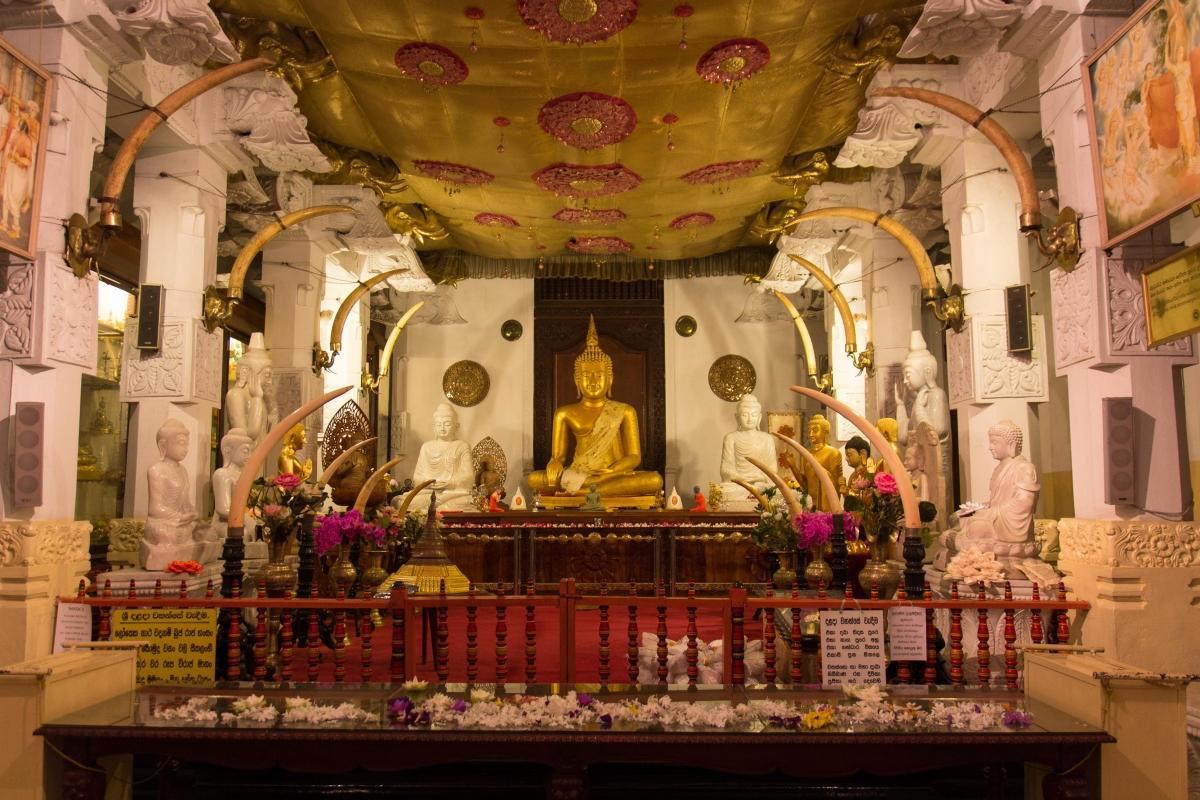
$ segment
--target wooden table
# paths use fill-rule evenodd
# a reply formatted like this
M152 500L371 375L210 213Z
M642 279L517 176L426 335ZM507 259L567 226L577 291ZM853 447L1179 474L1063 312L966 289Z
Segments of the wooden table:
M554 590L561 578L575 578L583 591L594 591L604 582L614 587L635 582L644 591L662 582L673 595L679 583L695 582L700 591L723 591L736 582L748 583L757 579L746 559L753 545L748 536L759 520L756 513L637 511L588 512L580 511L539 511L535 512L472 513L445 512L440 519L450 558L476 583L487 585L502 583L522 585L531 578L539 591Z
M647 769L655 775L674 770L699 781L722 772L747 782L771 775L840 781L846 787L867 776L902 776L967 766L976 768L974 796L1004 797L1005 778L1023 762L1038 763L1066 776L1048 779L1046 798L1088 797L1089 759L1099 759L1099 745L1114 741L1110 735L1042 705L1027 703L1034 724L1025 730L888 732L691 731L443 730L391 728L385 720L355 728L213 727L154 721L149 706L204 693L203 689L143 689L46 724L36 731L67 756L63 796L78 800L103 797L104 783L95 759L116 753L156 758L159 798L188 797L184 765L210 765L229 770L206 770L209 791L231 796L250 785L268 786L272 797L303 791L305 797L343 796L352 781L371 784L373 794L392 797L399 786L410 786L406 773L431 768L412 777L424 787L472 786L480 797L507 790L527 796L585 798L603 779ZM385 706L389 688L342 686L277 689L242 684L220 692L225 698L259 692L275 702L302 693L321 703L348 700L379 710ZM820 699L820 693L717 687L696 692L671 691L672 700L739 701L758 697ZM960 699L1003 702L1022 698L997 691L952 692L944 687L936 692ZM613 687L610 694L647 696L657 688ZM310 773L346 775L322 785ZM395 777L345 774L354 770L399 774ZM547 687L520 687L533 695Z

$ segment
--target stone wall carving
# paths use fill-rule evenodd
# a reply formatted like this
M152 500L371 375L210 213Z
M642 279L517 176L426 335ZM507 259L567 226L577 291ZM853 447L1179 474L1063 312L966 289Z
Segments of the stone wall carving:
M1190 356L1192 352L1192 337L1186 337L1148 349L1146 345L1146 323L1140 272L1128 268L1120 261L1110 258L1106 263L1106 279L1108 302L1108 341L1112 353L1123 355L1157 355Z
M144 534L145 521L141 519L129 518L119 518L111 520L108 524L109 551L137 552Z
M222 336L217 333L210 333L204 329L203 324L196 320L193 329L193 354L192 365L193 385L191 390L193 396L219 405L221 401L222 373L223 366L222 349Z
M1045 359L1045 337L1044 318L1035 314L1032 320L1032 349L1027 353L1010 353L1007 348L1007 324L1004 315L976 315L969 318L968 325L962 332L949 334L947 341L948 396L952 407L973 403L987 403L1010 398L1024 399L1031 402L1045 402L1048 398L1048 371Z
M185 383L184 368L187 333L184 320L168 320L163 323L161 345L159 351L143 351L135 348L137 323L131 320L126 329L120 397L123 403L150 397L183 397L189 386Z
M1091 520L1069 518L1059 522L1061 555L1060 563L1072 561L1102 567L1142 567L1163 568L1200 567L1200 523L1194 522Z
M98 280L94 272L81 279L66 269L47 266L50 284L48 295L50 300L44 310L47 315L45 355L56 360L84 367L89 373L95 369L97 354Z
M1095 356L1095 265L1094 256L1085 255L1074 271L1069 272L1055 268L1051 275L1052 318L1054 329L1055 365L1057 371Z
M240 60L237 52L222 30L216 16L209 8L206 0L136 0L132 3L124 4L114 12L117 21L123 31L139 40L149 56L161 63L170 65L201 64L209 60L228 63Z
M4 284L0 294L0 358L14 359L27 357L32 353L33 335L33 305L35 297L35 273L33 264L16 264L4 268Z
M55 520L40 521L0 520L0 567L25 567L84 561L88 561L91 524L85 521Z
M235 79L223 89L225 104L226 124L247 151L258 158L267 167L278 172L301 171L326 172L333 168L330 162L312 142L307 131L307 118L297 110L297 96L282 78L263 73L257 73Z
M933 55L939 58L955 55L967 55L986 50L999 41L1007 27L1019 19L1028 0L930 0L925 5L920 18L899 51L901 57L910 58Z
M972 346L972 328L968 325L959 332L948 331L946 340L947 354L946 358L947 370L947 388L949 403L954 407L971 402L975 397L973 351Z

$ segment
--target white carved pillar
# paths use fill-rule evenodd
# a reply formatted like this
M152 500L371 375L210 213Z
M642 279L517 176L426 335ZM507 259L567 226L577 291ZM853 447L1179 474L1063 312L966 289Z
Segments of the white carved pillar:
M191 482L194 506L201 511L209 507L210 445L213 411L219 408L223 357L221 333L207 333L199 318L203 290L215 277L217 234L224 220L225 167L200 147L146 153L135 164L134 204L142 229L141 282L164 286L161 345L158 351L141 351L134 348L136 324L129 324L123 356L121 400L135 404L130 427L125 516L145 516L147 507L146 470L159 459L155 433L167 418L176 418L185 425L191 434L189 453L184 464Z

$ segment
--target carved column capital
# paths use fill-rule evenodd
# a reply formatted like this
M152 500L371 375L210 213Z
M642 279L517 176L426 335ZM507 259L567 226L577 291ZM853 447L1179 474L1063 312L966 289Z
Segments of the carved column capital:
M333 168L330 162L312 142L307 131L307 120L297 109L297 96L284 80L262 72L243 76L232 81L223 88L226 124L244 148L269 168L278 172L326 172Z
M940 58L965 55L989 49L1000 40L1006 29L1020 18L1023 8L1030 0L929 0L924 6L921 16L898 52L901 57L914 58L930 55Z
M130 2L122 0L114 11L116 21L124 32L138 39L151 58L168 65L201 64L209 60L230 63L240 60L237 52L222 30L216 16L209 8L206 0L137 0Z

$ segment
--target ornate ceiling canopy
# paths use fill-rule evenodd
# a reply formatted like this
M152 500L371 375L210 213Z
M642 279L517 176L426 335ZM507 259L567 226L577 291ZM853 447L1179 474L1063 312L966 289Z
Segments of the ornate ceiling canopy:
M527 260L560 255L617 255L658 260L694 258L765 242L772 222L828 174L837 147L855 129L866 83L896 53L912 21L896 14L912 0L793 0L786 2L739 0L692 5L669 0L526 0L461 5L410 0L215 0L231 39L245 57L266 51L282 61L282 72L300 95L300 109L336 169L317 181L353 180L375 188L392 229L411 234L421 248L450 246L480 256Z

